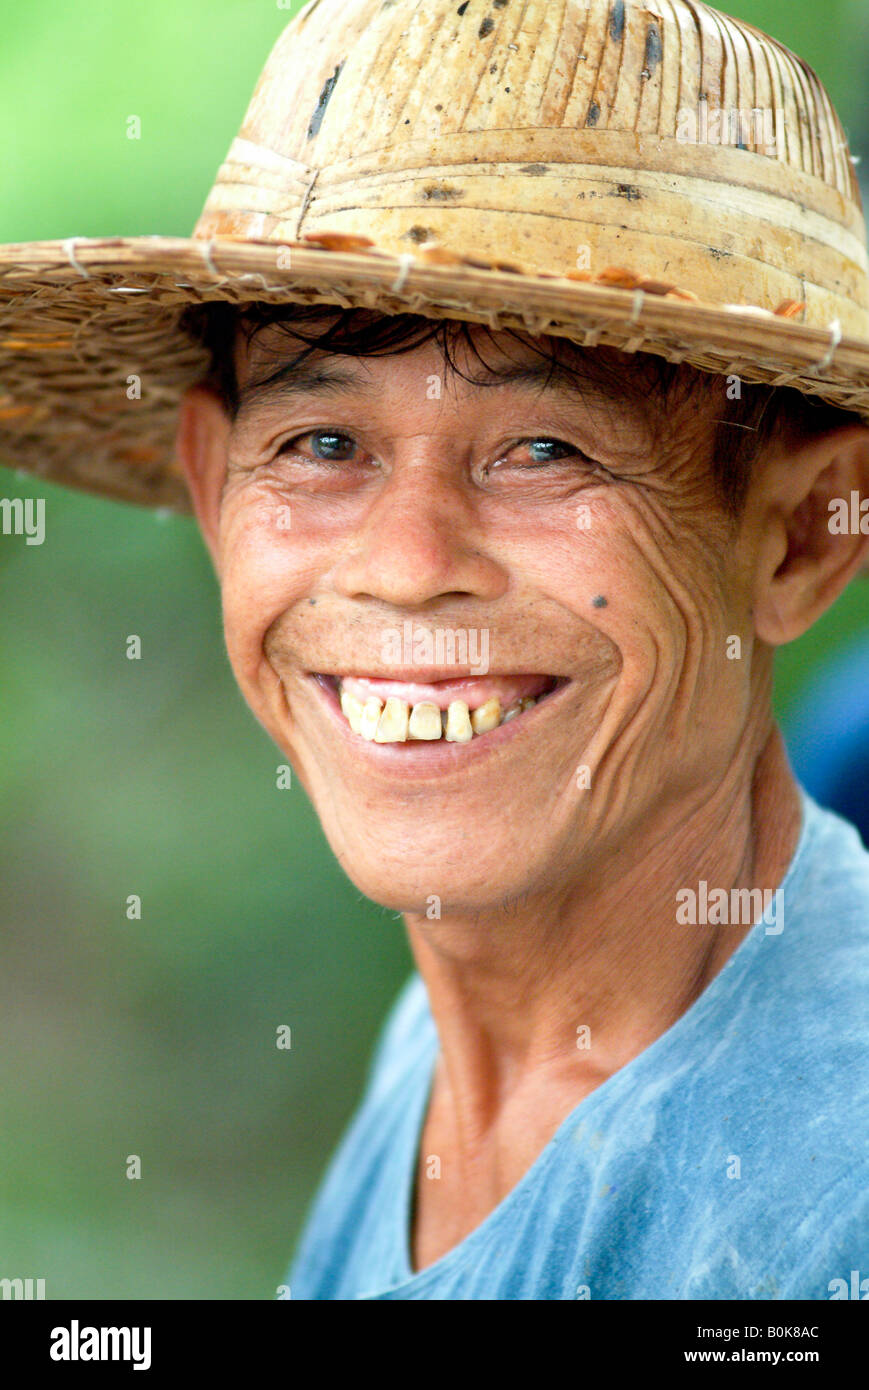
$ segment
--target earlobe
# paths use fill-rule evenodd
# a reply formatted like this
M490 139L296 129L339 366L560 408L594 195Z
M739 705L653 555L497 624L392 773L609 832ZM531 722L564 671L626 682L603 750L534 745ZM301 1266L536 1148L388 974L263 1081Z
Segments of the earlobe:
M231 422L222 401L212 389L200 385L188 389L181 402L175 445L176 457L185 477L199 526L215 567L219 572L217 539L218 535L221 495L225 476L227 453Z
M774 647L792 641L810 629L869 560L869 521L864 532L852 499L869 497L869 429L856 425L837 430L789 451L776 468L768 518L760 554L754 610L757 637ZM843 527L840 518L846 505L852 522Z

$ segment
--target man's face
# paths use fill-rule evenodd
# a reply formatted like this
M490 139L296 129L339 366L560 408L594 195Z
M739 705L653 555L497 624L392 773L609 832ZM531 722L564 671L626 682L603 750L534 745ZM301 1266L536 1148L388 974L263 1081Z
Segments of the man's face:
M655 813L696 794L731 763L748 715L749 609L738 553L713 497L708 455L715 409L687 409L659 442L652 428L656 407L615 386L604 390L520 379L482 388L448 372L434 341L403 354L359 358L319 354L302 366L338 380L276 385L245 394L245 387L273 374L279 358L302 346L266 328L237 356L243 406L225 436L226 477L212 547L221 581L228 655L249 707L295 766L344 869L363 892L389 908L423 912L436 894L442 911L471 911L527 892L579 892L585 875ZM540 698L507 721L461 742L442 738L383 742L356 733L339 705L339 681L361 701L391 697L398 728L417 705L515 708L521 694ZM498 333L480 348L489 367L547 369L531 345ZM455 354L465 375L486 375L481 362L461 345ZM742 660L728 659L728 638L742 638ZM634 359L611 353L626 382ZM467 739L467 720L459 707L453 726Z

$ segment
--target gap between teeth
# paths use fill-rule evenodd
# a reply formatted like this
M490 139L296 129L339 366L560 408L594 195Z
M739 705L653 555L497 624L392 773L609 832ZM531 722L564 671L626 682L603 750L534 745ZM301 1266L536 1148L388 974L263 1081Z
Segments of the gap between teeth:
M502 712L499 700L494 697L472 711L464 701L456 700L444 712L433 702L420 702L412 706L397 697L388 697L385 703L378 697L371 696L363 702L350 693L342 690L338 685L341 709L353 732L368 740L378 742L431 741L443 739L448 742L463 743L489 732L535 705L538 701L533 697L522 697Z

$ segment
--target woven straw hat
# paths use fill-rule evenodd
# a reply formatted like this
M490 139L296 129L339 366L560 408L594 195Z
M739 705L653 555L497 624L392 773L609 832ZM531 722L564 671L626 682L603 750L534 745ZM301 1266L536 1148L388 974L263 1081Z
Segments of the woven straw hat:
M212 300L319 303L459 319L662 356L746 380L792 386L869 418L869 266L860 194L843 129L817 76L801 59L757 29L688 0L310 0L277 41L191 238L72 239L0 247L0 460L67 484L141 503L187 511L190 503L173 448L179 398L208 368L206 351L180 331L179 315L191 304Z

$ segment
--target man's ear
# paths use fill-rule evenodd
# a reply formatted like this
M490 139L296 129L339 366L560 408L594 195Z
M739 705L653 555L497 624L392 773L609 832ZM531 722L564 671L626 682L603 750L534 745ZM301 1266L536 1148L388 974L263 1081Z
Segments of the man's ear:
M761 489L763 510L754 599L755 628L760 639L776 647L801 636L825 612L869 558L869 505L861 513L859 504L869 497L869 427L856 424L844 426L810 441L782 448L765 469ZM841 523L847 511L847 527Z
M183 470L201 531L216 571L219 575L219 554L218 537L221 497L225 477L231 421L222 400L212 389L200 385L187 389L180 407L175 446L176 456Z

